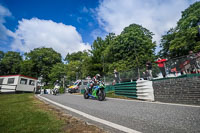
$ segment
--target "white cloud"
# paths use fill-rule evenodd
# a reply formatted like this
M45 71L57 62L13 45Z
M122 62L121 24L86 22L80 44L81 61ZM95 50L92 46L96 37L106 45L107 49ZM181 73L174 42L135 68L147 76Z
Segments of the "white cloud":
M102 2L101 0L99 7L96 9L98 22L103 28L107 33L113 32L117 34L120 34L124 27L128 26L133 23L139 24L148 29L155 34L153 38L158 44L162 35L171 28L175 27L176 23L181 17L181 11L185 10L191 4L196 0L103 0Z
M86 13L88 13L89 12L87 8L85 6L83 7L81 12Z
M107 34L101 30L99 29L94 29L90 34L90 35L93 39L97 39L97 37L100 37L104 39L105 38Z
M4 23L5 21L5 17L10 16L12 16L11 12L6 8L1 5L0 6L0 23Z
M0 6L0 43L2 44L6 44L7 40L8 40L8 36L12 35L12 32L5 27L4 24L6 22L5 18L8 17L12 17L12 15L10 11L6 8L1 5Z
M29 20L27 19L22 19L19 23L17 30L14 33L14 40L11 46L13 50L18 50L23 52L27 52L35 48L42 47L50 47L62 54L63 58L68 52L70 53L80 51L82 51L86 49L90 49L90 45L88 44L83 43L81 35L77 32L75 27L69 25L65 25L62 23L57 23L50 20L41 20L37 18L33 18Z

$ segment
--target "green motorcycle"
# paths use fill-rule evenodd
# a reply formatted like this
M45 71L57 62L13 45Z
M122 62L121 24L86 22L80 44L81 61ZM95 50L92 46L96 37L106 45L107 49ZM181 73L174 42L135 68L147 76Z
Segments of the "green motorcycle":
M90 98L88 97L99 99L97 100L101 101L105 100L106 95L105 90L105 84L104 86L103 82L99 82L97 86L92 87L92 89L88 87L86 88L85 89L84 94L84 98L86 99Z

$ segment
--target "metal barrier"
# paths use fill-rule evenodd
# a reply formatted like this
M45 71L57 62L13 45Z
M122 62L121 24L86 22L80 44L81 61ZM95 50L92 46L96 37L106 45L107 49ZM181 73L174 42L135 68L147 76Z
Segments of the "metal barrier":
M152 81L142 80L137 81L131 82L121 83L114 85L115 89L115 94L121 96L123 96L131 98L139 99L143 100L154 101L154 94L153 90Z
M152 81L144 80L140 80L138 81L137 82L137 98L143 100L154 101L154 92L153 88Z
M121 96L123 96L131 98L137 98L137 86L136 88L137 84L136 82L128 82L126 83L121 83L114 85L115 90L115 94Z
M113 85L106 85L105 89L106 93L112 91L116 90L115 89Z

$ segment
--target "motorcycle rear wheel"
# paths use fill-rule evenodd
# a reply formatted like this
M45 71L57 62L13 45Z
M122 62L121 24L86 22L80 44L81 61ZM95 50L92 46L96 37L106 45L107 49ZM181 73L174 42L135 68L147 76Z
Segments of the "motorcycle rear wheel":
M88 92L86 91L84 91L84 99L88 99L89 97Z

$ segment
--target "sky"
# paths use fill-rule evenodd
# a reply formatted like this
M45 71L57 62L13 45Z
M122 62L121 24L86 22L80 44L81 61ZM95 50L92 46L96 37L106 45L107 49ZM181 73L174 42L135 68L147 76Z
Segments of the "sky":
M44 47L52 48L61 54L64 59L67 53L70 53L90 49L93 42L98 36L103 38L111 32L119 35L123 29L133 23L141 25L154 33L153 39L159 47L161 36L163 35L171 28L176 26L177 21L181 18L181 11L183 11L196 1L200 0L0 0L0 51L16 51L22 53L29 52L35 48ZM157 46L157 52L159 49Z

